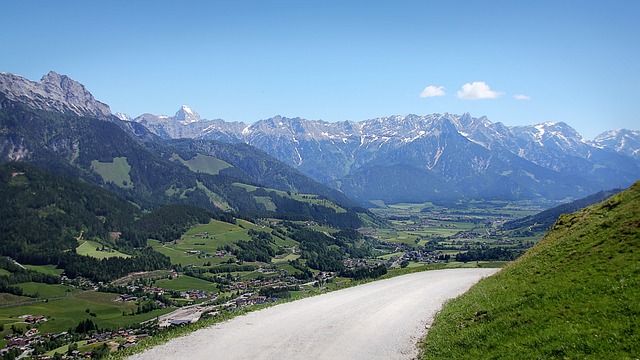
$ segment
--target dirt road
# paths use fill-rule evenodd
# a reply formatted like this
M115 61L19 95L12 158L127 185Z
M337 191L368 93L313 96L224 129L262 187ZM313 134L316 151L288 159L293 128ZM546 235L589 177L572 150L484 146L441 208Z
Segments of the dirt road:
M435 314L446 300L461 294L482 278L493 274L498 269L449 269L416 273L388 279L276 306L247 314L176 339L129 358L133 360L152 359L363 359L413 359L417 354L416 342L427 333L424 326L431 323Z

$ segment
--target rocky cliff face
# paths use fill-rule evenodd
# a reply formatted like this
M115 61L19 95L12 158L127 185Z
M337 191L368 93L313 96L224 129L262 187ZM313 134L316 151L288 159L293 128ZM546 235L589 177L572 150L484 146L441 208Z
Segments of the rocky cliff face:
M94 97L83 85L64 75L60 75L55 72L51 71L38 82L34 82L18 75L4 73L0 73L0 93L9 100L19 102L35 109L59 112L67 114L71 113L81 116L87 116L105 119L111 117L111 111L108 105L98 101Z

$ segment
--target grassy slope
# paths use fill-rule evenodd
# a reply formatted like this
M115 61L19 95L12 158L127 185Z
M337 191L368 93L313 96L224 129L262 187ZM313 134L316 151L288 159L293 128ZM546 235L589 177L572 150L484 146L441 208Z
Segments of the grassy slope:
M423 345L424 359L499 358L526 358L537 359L560 358L637 358L640 353L640 181L628 190L604 202L568 215L563 215L540 243L496 275L482 281L464 295L445 305Z
M69 286L57 284L49 284L30 282L18 284L14 285L23 289L25 295L38 294L38 298L42 299L46 298L63 297L67 296L68 294L77 293L78 291L74 288Z
M293 199L297 201L304 202L314 205L318 205L334 209L338 213L347 213L346 209L338 205L331 200L323 199L319 196L315 194L293 194L289 195L287 192L270 188L264 188L270 192L274 192L281 196ZM257 201L266 205L268 210L276 211L275 205L269 197L255 196L254 197ZM243 188L248 192L253 192L257 190L257 186L240 183L235 183L232 185Z
M37 302L22 306L0 308L0 323L14 323L22 320L18 317L25 314L36 315L44 315L50 320L38 326L40 333L58 333L74 327L82 320L90 319L101 328L116 328L139 323L154 318L171 310L169 309L157 310L149 313L132 316L122 316L123 311L128 313L137 306L134 302L123 303L114 301L118 296L118 294L96 292L90 291L72 295L63 299L46 302ZM89 316L85 311L88 307L91 312L96 313L96 317ZM0 332L0 336L10 331L10 327L5 325L5 332Z
M171 160L177 160L186 165L191 170L195 172L202 172L214 175L218 175L220 171L226 168L233 167L229 163L212 156L197 154L193 159L186 161L176 154L171 157Z
M133 187L130 176L131 167L127 161L127 157L115 157L112 162L100 162L94 159L91 163L91 168L102 177L104 182L111 182L120 187L129 189Z
M184 266L191 264L201 266L205 263L210 262L213 264L218 264L228 260L231 256L226 256L221 258L217 257L201 258L197 255L190 255L185 252L192 250L197 250L211 254L215 254L218 248L227 245L233 245L240 240L249 241L248 229L254 229L262 231L270 231L269 227L264 229L259 226L244 220L238 219L237 225L231 224L217 220L213 220L208 224L203 224L197 225L188 230L175 244L171 243L161 244L159 241L149 240L149 245L157 251L170 257L172 264L180 264ZM195 237L196 234L204 234L206 232L210 233L207 238Z
M27 269L54 276L58 276L62 274L64 271L63 269L59 269L54 265L30 265L24 264L23 266ZM1 273L0 273L1 276L3 274Z
M163 279L156 281L155 285L165 289L171 290L184 291L196 289L203 290L209 292L213 292L217 291L217 287L214 283L204 280L185 275L182 275L177 278L173 279Z
M113 257L130 258L131 256L127 254L122 253L116 250L104 251L95 250L102 247L102 245L96 242L87 240L82 242L76 249L76 252L80 255L84 255L93 257L99 259L109 258Z

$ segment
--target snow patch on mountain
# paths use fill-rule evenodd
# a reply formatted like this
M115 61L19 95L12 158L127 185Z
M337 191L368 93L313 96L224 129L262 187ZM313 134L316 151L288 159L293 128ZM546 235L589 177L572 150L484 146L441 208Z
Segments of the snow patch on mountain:
M200 115L192 110L189 106L185 105L181 105L180 111L179 109L174 116L174 119L179 121L181 124L186 125L196 122L200 121Z

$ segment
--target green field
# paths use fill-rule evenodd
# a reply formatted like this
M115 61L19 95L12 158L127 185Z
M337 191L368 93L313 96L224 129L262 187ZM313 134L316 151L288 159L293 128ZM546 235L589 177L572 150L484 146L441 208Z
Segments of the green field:
M131 316L122 316L123 311L128 313L138 306L134 303L125 303L113 301L118 297L118 294L89 291L73 295L65 298L34 303L17 307L10 307L0 308L0 323L13 323L21 321L18 317L24 315L45 315L49 321L39 324L38 327L41 333L59 333L74 327L82 320L90 319L101 328L113 328L124 327L154 318L159 315L167 312L171 309L157 310L149 313ZM98 316L93 317L86 313L87 308Z
M64 285L56 284L48 284L31 282L28 282L14 285L23 289L25 295L33 295L37 294L39 299L70 296L71 295L78 292L78 290L72 287Z
M217 207L224 211L227 211L232 209L223 197L215 193L205 186L202 182L198 181L196 181L197 184L197 188L204 191L207 195L212 203Z
M297 259L300 258L300 255L296 254L286 254L283 256L278 256L272 259L272 262L275 263L285 262L286 264L288 261L292 261Z
M330 208L334 209L338 213L346 213L347 211L333 202L329 200L325 199L321 199L318 195L310 194L295 194L291 196L296 200L309 203L315 205L319 205Z
M214 257L210 258L202 258L197 255L191 255L187 254L182 250L178 250L173 247L176 245L167 244L163 244L158 241L154 240L148 240L148 245L152 247L156 251L167 256L171 259L171 264L179 264L184 266L191 265L203 266L206 263L210 261L213 263L219 258Z
M85 240L76 248L76 252L80 255L84 255L93 257L99 259L110 258L115 257L128 258L132 256L120 252L116 250L102 251L96 250L104 246L96 242Z
M285 271L289 274L292 275L301 273L301 271L295 268L287 263L278 263L280 264L276 264L276 269Z
M216 292L218 287L214 283L204 280L185 275L181 275L176 278L172 279L163 279L155 281L155 285L164 289L171 290L181 291L194 290L203 290L209 292Z
M396 253L392 253L380 256L378 258L386 260L388 260L393 257L399 257L403 255L405 253L403 252L394 252Z
M286 237L284 238L286 239L282 239L276 236L273 236L274 241L277 246L290 247L294 247L298 245L298 243L294 240L290 238Z
M253 196L256 201L256 202L264 205L266 210L269 211L275 211L277 210L277 206L273 203L270 197L264 196Z
M198 172L206 173L216 175L223 169L233 167L232 165L222 160L215 157L206 155L198 154L194 158L187 161L183 160L179 155L173 154L170 160L176 160L187 166L191 171Z
M66 344L68 345L65 345L45 353L44 355L47 356L54 356L56 352L61 354L65 354L68 350L70 344ZM74 343L78 345L78 349L79 348L86 345L87 344L87 340L81 340L83 341L78 341Z
M115 280L111 282L112 285L121 286L127 285L130 282L140 280L150 280L152 281L156 279L167 278L173 274L173 270L155 270L153 271L139 272L131 274L125 277Z
M212 220L209 224L198 225L191 228L176 242L161 244L159 241L149 240L148 244L157 251L170 257L173 264L180 264L184 266L191 265L203 266L204 264L209 262L213 265L228 261L233 256L229 255L222 257L211 256L207 257L200 255L205 254L214 255L218 250L226 245L232 246L239 240L249 240L248 230L252 229L271 232L270 228L262 227L244 220L238 219L236 224L232 224L216 220ZM202 254L187 254L190 251L199 251Z
M10 304L14 304L33 301L33 299L25 296L19 296L7 293L0 293L0 305L2 306Z
M55 265L24 265L25 268L42 273L54 276L58 276L64 272L64 270L62 269L57 269Z
M131 167L128 163L126 157L115 157L112 162L100 162L94 159L91 163L91 169L100 175L105 183L110 182L120 187L128 189L133 188L133 183L131 182L130 173Z
M258 187L253 185L250 185L242 183L234 183L231 185L235 186L240 187L244 189L248 192L252 192L258 189ZM278 192L278 190L275 190L269 189L276 192ZM282 192L280 193L284 193L286 192Z
M292 194L284 191L268 188L266 188L267 191L276 193L281 196L291 198L301 202L305 202L310 204L323 206L334 209L338 213L345 213L346 209L343 208L331 201L326 199L321 199L318 195L312 194ZM269 208L266 210L277 210L274 205L268 197L255 196L257 201L265 204ZM259 188L256 186L240 183L235 183L232 185L243 188L248 192L253 192Z

